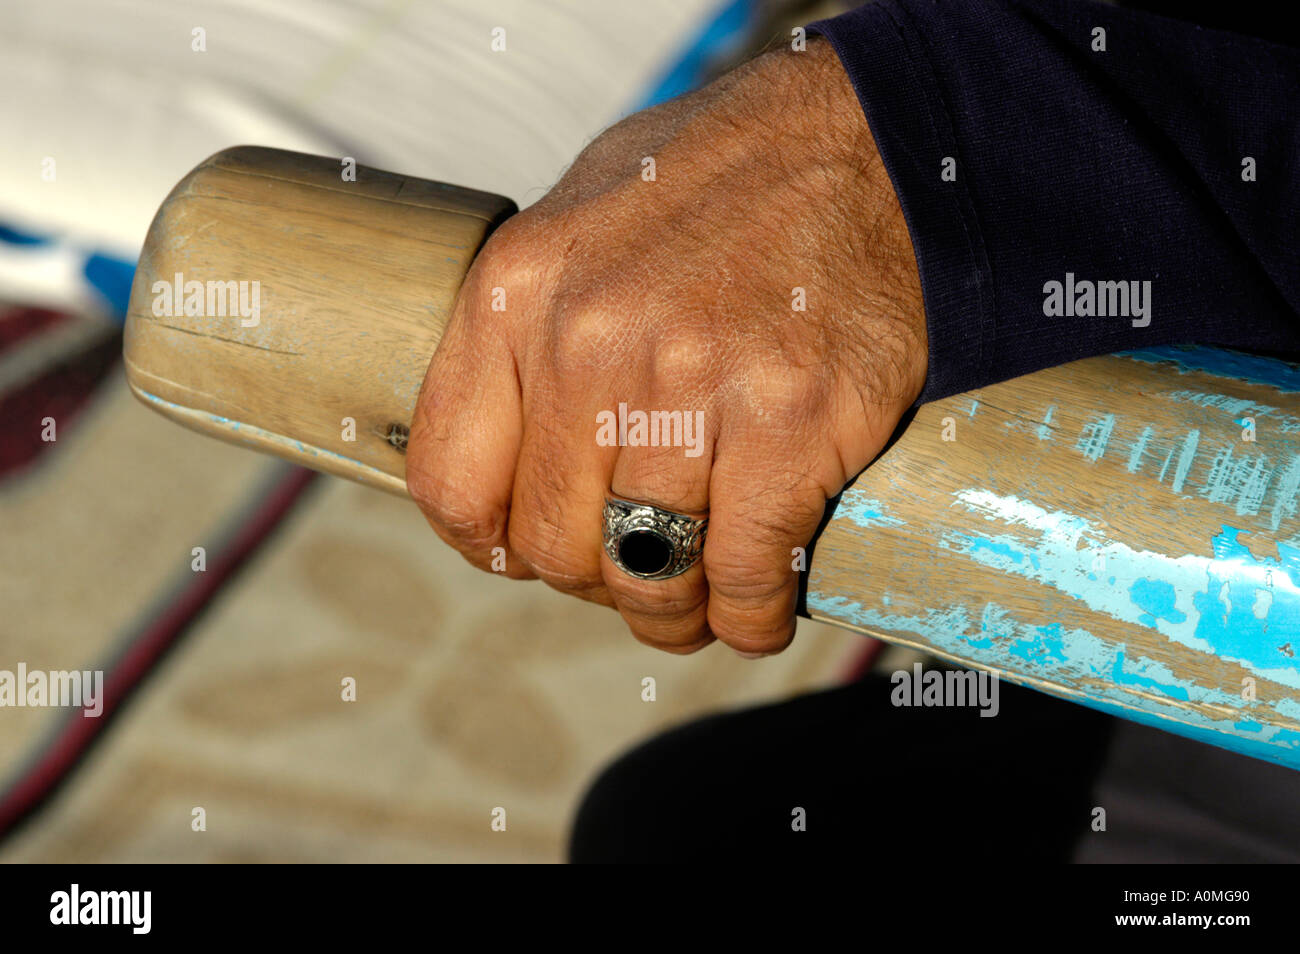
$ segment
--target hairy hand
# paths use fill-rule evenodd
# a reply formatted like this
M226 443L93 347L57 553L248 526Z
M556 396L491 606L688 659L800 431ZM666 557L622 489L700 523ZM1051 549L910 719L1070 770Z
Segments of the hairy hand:
M926 371L926 333L918 275L903 217L848 79L827 43L814 40L805 51L766 53L699 92L632 116L596 138L549 194L494 233L469 273L423 386L408 446L407 485L437 533L472 562L518 578L539 577L559 590L618 608L637 639L671 652L690 652L717 638L746 655L779 652L793 637L798 578L793 551L810 543L829 498L874 458L922 387ZM602 549L602 505L609 493L681 512L710 514L703 561L671 580L642 580L620 572ZM630 411L676 411L701 433L681 429L680 446L610 446L608 422L622 404Z

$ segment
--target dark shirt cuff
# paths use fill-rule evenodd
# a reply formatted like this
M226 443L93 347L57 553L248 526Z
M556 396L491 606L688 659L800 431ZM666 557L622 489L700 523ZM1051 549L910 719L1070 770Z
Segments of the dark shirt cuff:
M806 28L830 41L856 90L877 147L902 207L916 257L925 304L929 354L927 379L918 404L965 390L971 381L988 379L995 317L989 261L971 200L958 167L955 181L945 181L941 176L946 156L960 164L949 106L944 100L929 61L922 34L907 22L907 12L888 0L880 0L837 17L813 23Z

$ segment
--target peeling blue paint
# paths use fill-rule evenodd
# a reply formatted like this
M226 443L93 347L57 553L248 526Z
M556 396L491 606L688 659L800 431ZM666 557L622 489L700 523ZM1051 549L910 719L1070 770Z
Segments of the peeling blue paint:
M1025 559L1027 555L1016 550L1007 544L995 541L982 539L971 539L971 552L985 549L1005 557L1015 563L1019 564Z
M1035 580L1117 620L1150 628L1193 650L1236 662L1256 675L1300 690L1300 668L1278 648L1287 641L1300 641L1300 549L1279 543L1279 560L1255 557L1237 538L1242 531L1226 526L1210 542L1212 555L1187 554L1178 557L1135 549L1107 538L1084 519L1060 512L1049 512L1029 502L973 489L956 492L958 503L1011 531L985 536L949 532L938 545L997 570ZM1255 616L1256 590L1270 591L1266 616ZM1110 570L1106 583L1096 569L1099 561Z
M1198 453L1205 474L1194 493L1210 502L1231 504L1239 516L1255 516L1263 511L1271 494L1271 527L1276 532L1283 520L1295 515L1300 494L1300 455L1294 454L1289 443L1274 440L1265 445L1283 451L1286 468L1279 477L1280 465L1259 451L1254 442L1236 442L1219 444L1207 462L1200 430L1186 431L1179 443L1169 447L1156 480L1163 483L1174 463L1170 490L1178 495L1189 491L1188 482L1198 470ZM1097 461L1103 454L1115 431L1112 414L1086 424L1075 447L1088 461ZM1164 441L1157 442L1155 428L1147 424L1130 444L1125 470L1131 474L1139 473L1145 457L1158 445L1167 446Z
M1300 418L1283 413L1279 408L1261 404L1248 399L1238 398L1227 395L1186 390L1166 392L1164 396L1173 400L1225 411L1241 427L1246 427L1246 418L1268 417L1276 423L1279 431L1283 433L1300 433Z
M1215 719L1176 703L1216 704L1236 710L1243 704L1240 698L1175 677L1163 664L1147 658L1131 658L1124 642L1108 642L1080 629L1068 629L1056 624L1037 626L1018 621L1004 608L989 602L977 623L962 605L928 609L917 615L890 613L860 603L810 590L807 603L812 612L879 632L915 635L942 653L997 670L1011 683L1027 683L1088 707L1248 755L1300 769L1300 731L1265 721L1270 715L1261 704L1258 718ZM1286 719L1300 714L1300 705L1293 704L1275 710ZM1068 690L1063 683L1087 688L1088 697Z
M1149 425L1144 427L1136 441L1131 446L1131 452L1126 468L1129 474L1135 473L1140 469L1141 459L1153 433L1153 428Z
M185 408L142 390L136 390L138 394L147 401L173 412L182 412L187 415L200 414L212 423L223 426L235 432L241 432L245 427L253 434L254 438L265 438L280 443L289 443L288 439L253 425L231 419L209 412L201 412L191 408ZM305 444L296 440L291 442L296 450L304 454L325 459L331 459L347 465L351 468L373 473L384 477L388 476L371 466L331 451Z
M1120 352L1118 356L1149 363L1172 363L1183 373L1199 371L1227 378L1237 378L1272 387L1283 393L1300 393L1300 366L1272 358L1208 347L1170 345Z
M1076 446L1091 463L1100 459L1103 455L1115 425L1115 414L1106 414L1086 424Z
M1130 597L1135 605L1146 611L1139 619L1143 624L1154 628L1157 619L1164 619L1174 623L1182 623L1186 618L1186 614L1176 608L1176 594L1172 585L1167 581L1144 578L1135 581L1129 589Z
M1292 455L1291 460L1279 483L1271 513L1270 527L1274 531L1278 531L1283 520L1292 517L1296 511L1296 497L1300 489L1300 455Z
M1052 419L1057 406L1052 405L1047 408L1042 424L1037 429L1037 436L1040 441L1050 440L1052 435Z
M1111 464L1159 480L1173 494L1195 495L1223 506L1219 528L1186 552L1157 553L1122 544L1107 525L978 488L957 491L953 503L984 518L935 540L937 546L974 564L1043 585L1044 605L1078 608L1051 614L1020 603L1015 613L994 603L947 604L940 585L866 605L818 593L814 576L806 601L813 613L932 646L936 652L992 669L1102 711L1300 769L1300 533L1264 553L1248 536L1296 517L1300 493L1300 417L1285 414L1289 400L1239 399L1194 376L1184 389L1161 392L1155 396L1207 409L1193 412L1198 429L1163 430L1154 419L1096 415L1083 425L1074 446L1087 462L1103 461L1112 447ZM1262 384L1287 394L1300 394L1300 365L1210 348L1163 347L1123 353L1130 360L1173 365L1168 377L1196 372ZM1246 700L1216 666L1212 680L1197 666L1166 658L1160 650L1125 643L1138 626L1179 647L1292 690L1290 699ZM862 528L902 524L875 500L862 496L843 510ZM1025 412L1016 425L1046 441L1059 429L1053 404L1037 423ZM1268 422L1269 440L1260 444L1230 439L1247 416ZM1176 501L1170 501L1169 520L1178 520ZM1145 636L1141 646L1158 646Z
M1211 463L1199 495L1212 502L1234 502L1238 515L1251 515L1258 514L1275 471L1266 457L1259 455L1236 458L1234 445L1223 445L1216 454Z
M863 527L900 526L906 522L890 513L881 501L869 497L852 487L844 491L835 512L836 517L844 516Z
M1195 456L1200 434L1198 430L1193 429L1189 431L1181 449L1174 477L1170 489L1175 493L1180 493Z

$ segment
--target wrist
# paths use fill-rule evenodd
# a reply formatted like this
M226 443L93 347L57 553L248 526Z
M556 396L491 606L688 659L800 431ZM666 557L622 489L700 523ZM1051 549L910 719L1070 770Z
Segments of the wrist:
M800 53L785 46L766 55L783 76L769 78L770 83L784 87L783 97L796 96L803 135L794 137L800 144L793 157L783 159L797 181L817 181L816 191L803 197L821 209L829 222L828 239L858 250L855 274L860 303L855 313L893 371L888 380L873 381L900 416L914 404L924 388L928 369L928 337L918 266L905 218L853 85L829 41L814 34Z

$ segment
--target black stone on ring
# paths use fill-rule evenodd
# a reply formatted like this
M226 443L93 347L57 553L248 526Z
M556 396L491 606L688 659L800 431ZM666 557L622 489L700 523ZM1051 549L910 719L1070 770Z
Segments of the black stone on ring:
M652 505L609 496L605 502L603 516L603 537L605 552L619 569L634 577L653 580L666 579L679 575L699 560L702 553L707 527L707 517L696 517L667 510Z

